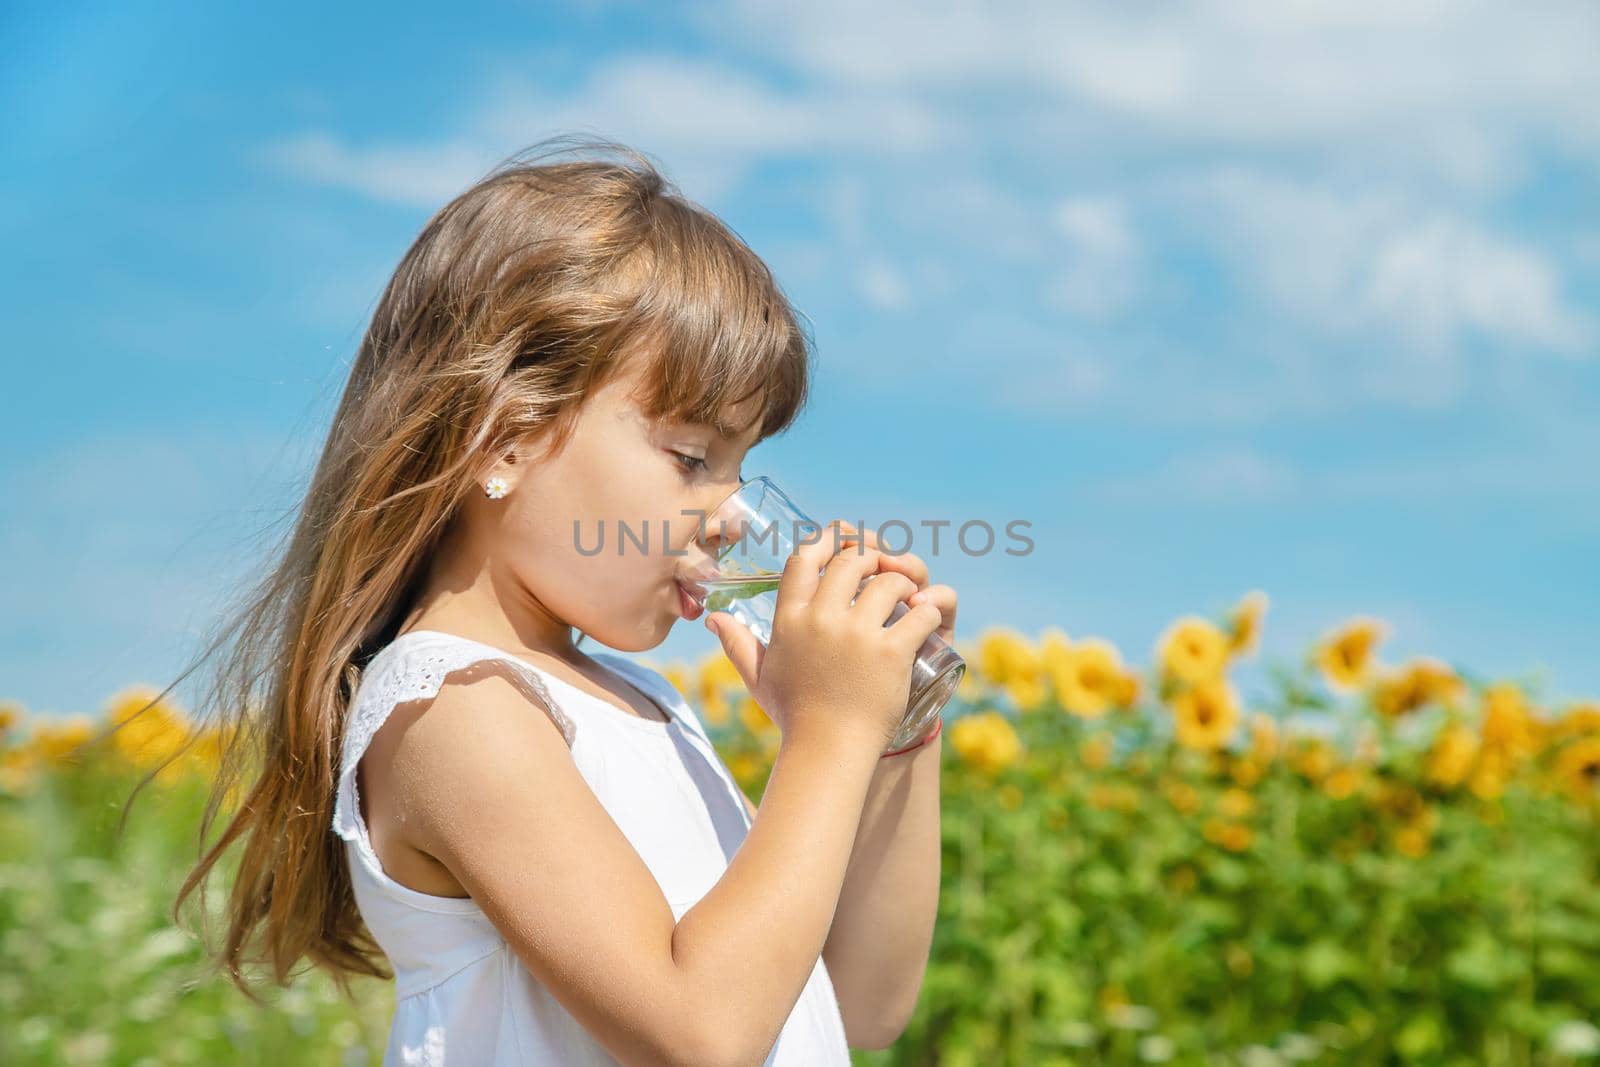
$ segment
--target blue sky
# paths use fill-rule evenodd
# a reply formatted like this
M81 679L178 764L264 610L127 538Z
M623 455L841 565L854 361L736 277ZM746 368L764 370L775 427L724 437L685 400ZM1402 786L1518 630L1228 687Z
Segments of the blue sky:
M449 18L392 7L8 3L0 14L0 281L9 445L0 464L0 694L45 711L91 711L128 681L170 681L302 488L372 303L399 256L431 213L502 157L558 131L601 133L642 149L766 258L816 334L817 396L797 427L747 458L815 513L865 519L1028 520L1036 547L1027 557L919 551L961 595L960 636L997 624L1110 638L1139 663L1173 617L1221 612L1251 588L1270 594L1264 655L1295 658L1319 635L1358 613L1391 623L1385 659L1434 654L1485 676L1535 679L1552 700L1600 694L1600 418L1600 9L1591 4L1204 3L1184 5L854 5L457 4ZM699 624L685 624L647 658L699 657L714 646Z

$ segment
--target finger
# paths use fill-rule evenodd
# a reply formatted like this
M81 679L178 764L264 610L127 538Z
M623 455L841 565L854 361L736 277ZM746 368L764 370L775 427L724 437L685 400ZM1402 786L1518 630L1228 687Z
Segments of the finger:
M880 626L888 621L897 605L917 592L915 584L911 579L902 574L881 571L868 577L850 610L862 612Z
M924 586L909 598L912 605L926 600L930 600L937 604L948 617L954 615L957 605L957 595L955 590L948 585L943 583Z
M883 550L880 545L877 546L882 554L879 569L903 574L912 580L918 588L926 587L929 580L929 572L926 563L918 556L910 552L894 553Z
M942 615L937 606L930 601L925 601L909 609L904 615L886 628L890 634L902 643L902 650L912 655L941 625Z
M816 595L824 566L836 553L838 544L847 538L836 520L815 531L814 538L802 538L784 562L783 575L779 582L778 600L780 604L802 604L808 602Z
M755 636L742 622L729 613L720 611L709 614L706 618L706 626L718 637L725 653L740 675L747 690L754 691L760 671L760 663L764 655L764 650Z
M876 533L869 528L858 529L852 524L840 520L846 531L856 534L867 547L879 549L881 553L880 570L893 571L904 574L913 580L919 588L926 586L930 577L926 563L917 555L908 551L895 553L884 550Z
M855 546L845 548L828 563L820 581L818 589L813 598L813 603L822 604L841 612L848 609L851 601L857 594L864 577L877 572L880 553L875 549L862 548L858 553Z
M932 602L940 608L943 620L938 632L941 638L948 642L953 641L958 602L956 591L947 584L936 584L925 587L909 597L907 602L911 607L923 602Z

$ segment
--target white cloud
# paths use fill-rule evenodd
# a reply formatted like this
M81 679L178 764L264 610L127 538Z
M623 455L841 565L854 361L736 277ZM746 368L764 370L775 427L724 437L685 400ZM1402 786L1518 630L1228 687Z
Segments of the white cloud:
M845 96L817 88L780 90L751 75L717 63L667 55L633 54L598 61L582 86L570 94L552 93L521 74L492 78L481 102L467 108L458 130L434 141L358 147L327 133L300 134L269 146L269 157L282 167L312 181L360 190L379 199L424 206L439 206L506 155L556 133L579 132L609 137L653 156L688 197L708 203L722 197L762 159L844 151L868 152L878 157L933 150L949 132L950 124L916 101L896 94L855 93Z
M1413 369L1425 367L1445 381L1456 371L1455 356L1463 342L1477 335L1509 346L1540 348L1572 356L1590 352L1595 325L1564 296L1555 262L1534 247L1397 192L1371 189L1342 190L1287 180L1248 168L1232 167L1170 182L1168 187L1245 279L1280 307L1335 337L1397 336L1413 354Z
M1135 295L1138 252L1123 203L1112 197L1071 197L1057 204L1051 220L1065 240L1065 264L1045 282L1046 302L1086 317L1097 318L1112 315L1127 307Z
M1115 383L1111 368L1102 357L1079 351L1059 351L1038 367L1019 367L1007 369L994 377L988 392L997 401L1014 410L1056 415L1079 409L1108 396Z
M858 278L860 290L870 305L882 310L899 311L910 306L912 299L912 292L909 284L902 273L887 262L877 261L865 264L859 269Z
M705 9L707 27L757 44L818 79L851 89L893 90L915 97L979 90L1019 93L1047 109L1121 140L1141 137L1236 149L1245 146L1368 147L1368 159L1401 151L1464 183L1495 183L1517 168L1515 143L1530 132L1600 161L1600 114L1587 102L1600 97L1600 65L1594 62L1594 43L1600 36L1600 8L1584 0L1558 0L1530 6L1482 3L1223 0L1135 9L1114 0L1067 5L1041 0L999 5L903 0L864 6L841 0L821 0L801 6L753 0Z
M1203 445L1171 456L1149 469L1099 483L1090 489L1108 503L1148 505L1240 505L1274 503L1295 507L1350 506L1399 501L1454 503L1471 499L1500 501L1555 500L1569 503L1596 499L1600 480L1588 458L1600 448L1600 431L1579 413L1550 414L1517 444L1461 449L1442 455L1413 448L1362 458L1335 458L1337 465L1294 463L1253 445ZM1567 506L1567 519L1579 530L1599 516L1591 509Z
M1590 323L1577 311L1564 304L1554 263L1534 249L1487 233L1457 218L1427 215L1389 234L1374 254L1364 298L1375 318L1388 318L1422 348L1438 349L1452 346L1464 332L1472 331L1568 353L1586 351L1591 339Z
M1175 456L1151 471L1102 484L1099 491L1106 502L1145 504L1206 504L1229 505L1269 502L1282 499L1296 489L1300 480L1298 472L1287 462L1246 447L1219 447Z
M485 144L473 144L459 138L439 143L354 147L336 134L320 131L292 135L267 146L263 154L270 163L311 182L358 192L377 200L410 205L439 207L464 189L496 163L497 155Z
M962 173L953 167L931 180L917 180L898 183L893 196L886 198L879 208L879 215L903 229L930 238L946 239L961 248L981 248L985 253L1015 261L1044 261L1060 247L1060 240L1050 227L1040 224L1040 211L1026 198L992 180Z
M1517 180L1545 146L1600 166L1600 65L1590 62L1600 10L1586 0L1555 0L1530 11L1475 3L1222 0L1133 11L1121 3L983 5L971 2L793 5L736 1L699 8L713 42L694 57L654 53L595 56L571 89L548 88L526 74L532 62L490 73L454 123L430 141L359 143L330 133L308 133L279 143L275 160L307 178L404 204L436 207L509 151L561 130L599 132L652 154L690 197L713 206L770 159L813 163L777 191L817 207L816 246L794 261L805 277L836 276L874 308L943 307L930 283L1053 331L1000 377L1019 405L1041 411L1092 396L1142 418L1158 405L1185 420L1235 421L1341 407L1371 397L1413 406L1444 405L1467 389L1471 343L1581 355L1594 348L1596 323L1566 291L1559 248L1490 222L1485 199ZM1183 339L1128 335L1141 351L1081 352L1118 339L1061 331L1142 325L1128 310L1188 295L1168 257L1162 195L1217 159L1238 162L1188 202L1242 279L1272 309L1242 342L1216 335L1204 361ZM1019 290L1079 321L1015 306ZM931 280L925 264L949 264Z

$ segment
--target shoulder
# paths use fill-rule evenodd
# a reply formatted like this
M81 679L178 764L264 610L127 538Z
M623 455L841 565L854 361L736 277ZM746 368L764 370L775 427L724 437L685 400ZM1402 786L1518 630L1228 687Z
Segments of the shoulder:
M533 708L543 713L533 718L550 720L570 748L576 737L576 724L553 697L537 671L494 648L464 639L438 639L428 636L387 647L369 663L357 696L364 718L384 720L404 709L412 713L404 717L414 719L424 709L438 709L430 718L433 728L446 719L475 717L486 722L499 716L526 717Z
M487 658L450 673L432 695L397 706L382 729L381 747L389 754L396 809L412 843L431 853L442 828L461 824L463 817L483 818L489 807L518 802L537 783L548 783L577 775L570 742L570 723L547 697L533 688L514 664Z
M577 731L573 720L557 705L535 673L490 650L460 642L420 638L384 648L366 664L344 728L340 760L340 806L349 809L358 762L392 786L398 804L419 797L467 766L483 766L486 758L519 758L530 746L553 751L571 763ZM352 814L336 812L336 821L348 830Z
M506 745L552 736L565 748L570 746L576 728L537 675L502 656L485 655L467 662L449 662L423 667L435 672L414 689L415 695L407 707L418 730L416 736L419 743L448 751L475 744Z

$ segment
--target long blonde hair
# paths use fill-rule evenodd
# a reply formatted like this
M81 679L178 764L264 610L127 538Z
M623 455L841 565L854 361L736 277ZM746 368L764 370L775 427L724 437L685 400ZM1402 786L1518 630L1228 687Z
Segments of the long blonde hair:
M202 707L226 742L199 832L199 859L176 895L173 919L197 888L204 915L208 872L235 845L240 855L225 913L226 934L212 959L250 996L248 967L261 963L278 985L287 985L302 957L329 972L348 995L352 975L393 976L357 911L341 844L331 825L345 716L369 658L394 637L413 600L428 558L482 469L509 444L537 437L556 449L569 437L580 403L634 357L651 360L649 413L715 423L725 406L759 395L760 438L784 431L808 397L813 339L766 266L728 226L681 195L644 154L609 140L564 134L508 158L431 218L400 262L373 312L305 496L281 549L180 681L220 649L224 655ZM219 814L227 820L219 838L206 844Z

